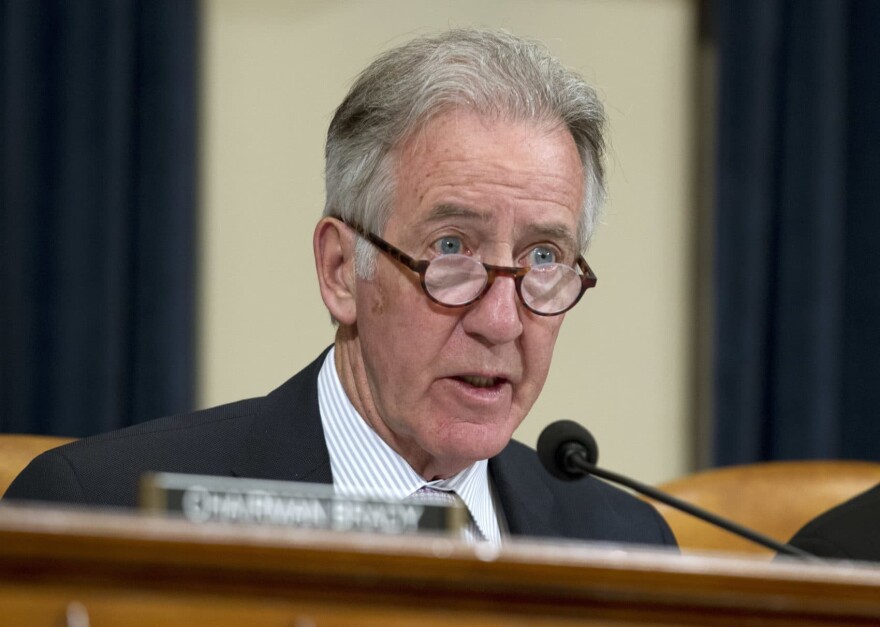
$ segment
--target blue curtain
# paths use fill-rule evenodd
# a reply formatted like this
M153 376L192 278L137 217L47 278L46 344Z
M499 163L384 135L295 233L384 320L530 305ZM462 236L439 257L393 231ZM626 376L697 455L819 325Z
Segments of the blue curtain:
M80 0L76 1L4 0L0 14L2 107L0 142L2 149L0 250L0 431L84 436L190 408L193 402L196 181L196 137L197 5L190 0Z
M880 256L877 242L880 230L880 3L873 0L715 0L711 8L718 53L718 132L716 194L714 463L718 465L777 459L814 458L880 458Z

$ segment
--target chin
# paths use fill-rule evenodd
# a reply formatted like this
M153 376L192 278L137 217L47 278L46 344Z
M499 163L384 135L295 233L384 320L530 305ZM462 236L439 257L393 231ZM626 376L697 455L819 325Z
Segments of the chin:
M513 432L504 428L490 425L480 425L466 424L459 427L446 439L444 448L453 455L468 459L472 462L493 457L502 451L509 442Z

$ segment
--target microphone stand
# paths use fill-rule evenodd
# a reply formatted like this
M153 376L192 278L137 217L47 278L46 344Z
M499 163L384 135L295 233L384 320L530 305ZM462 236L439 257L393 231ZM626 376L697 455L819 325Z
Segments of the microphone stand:
M609 481L623 485L635 491L672 507L683 511L709 523L714 525L785 555L794 556L807 560L818 562L823 560L809 553L791 545L781 543L769 537L736 524L652 487L619 474L598 467L589 463L583 450L579 450L575 447L571 447L564 455L563 460L567 469L578 471L596 476Z

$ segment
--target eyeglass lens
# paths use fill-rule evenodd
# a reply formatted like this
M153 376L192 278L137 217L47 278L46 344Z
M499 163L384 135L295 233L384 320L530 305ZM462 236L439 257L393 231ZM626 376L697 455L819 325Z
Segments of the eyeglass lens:
M443 304L454 306L467 304L478 297L488 281L488 273L482 263L471 257L463 255L443 255L432 260L425 273L425 287L432 297ZM551 263L534 266L523 276L521 284L521 295L526 304L534 310L549 314L565 310L576 300L581 291L581 280L576 271L567 265Z
M554 313L565 310L577 299L581 292L581 279L573 268L563 264L554 263L533 266L523 278L521 289L523 299L530 308L545 313Z

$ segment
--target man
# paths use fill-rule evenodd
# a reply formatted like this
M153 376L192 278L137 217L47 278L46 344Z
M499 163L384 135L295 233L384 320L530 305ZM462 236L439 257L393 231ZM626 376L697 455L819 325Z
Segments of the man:
M808 523L790 540L791 544L817 556L833 558L880 562L880 495L880 484L819 515Z
M555 480L541 467L533 450L510 440L542 389L563 315L596 280L583 258L604 196L602 107L593 90L540 46L497 31L459 30L415 40L378 58L358 79L331 122L326 147L326 208L314 234L314 254L321 295L337 327L335 343L325 354L269 396L152 422L71 444L39 457L9 488L8 497L133 506L138 476L152 470L330 483L342 495L380 492L404 499L422 490L438 490L462 499L471 516L469 539L498 543L507 534L661 544L675 543L667 525L651 507L594 479L568 483Z

